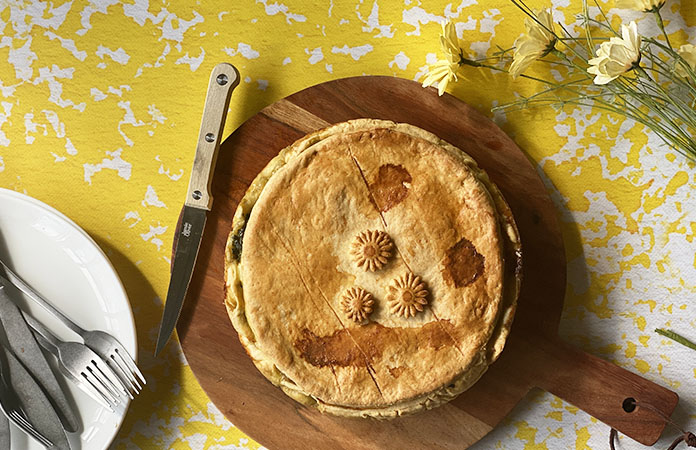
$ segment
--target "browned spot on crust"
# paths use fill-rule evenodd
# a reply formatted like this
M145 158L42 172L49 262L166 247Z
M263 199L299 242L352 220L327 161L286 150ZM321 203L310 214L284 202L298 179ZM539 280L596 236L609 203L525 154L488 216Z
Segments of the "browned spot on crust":
M447 252L444 261L444 267L443 276L448 282L452 283L457 287L463 287L472 283L483 273L485 266L485 260L484 256L480 254L468 239L462 238L453 246Z
M403 167L399 165L390 164L386 164L379 167L378 172L376 177L369 186L370 191L378 209L383 212L385 212L404 200L408 196L409 188L404 183L411 183L412 178L409 172Z
M395 378L397 378L402 374L406 367L400 366L396 367L393 367L388 369L391 376Z
M365 367L367 362L365 358L371 361L380 357L384 349L384 342L401 342L406 348L427 347L437 350L444 347L454 345L450 335L454 332L454 326L447 320L429 322L421 327L416 328L386 327L380 324L373 322L359 328L343 329L326 336L319 336L306 328L302 330L302 336L293 343L295 347L303 358L311 364L318 367L333 366L342 366Z

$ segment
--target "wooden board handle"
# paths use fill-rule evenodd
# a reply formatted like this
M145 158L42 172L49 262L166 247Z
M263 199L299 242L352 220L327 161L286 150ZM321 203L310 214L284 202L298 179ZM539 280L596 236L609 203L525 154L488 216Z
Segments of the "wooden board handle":
M633 399L640 404L650 405L669 418L678 403L677 394L614 364L580 350L557 339L540 338L530 341L529 363L534 375L530 381L535 385L561 398L586 412L625 435L645 445L653 445L660 437L666 425L666 421L648 407L637 407L629 413L624 409L624 405L629 406L632 402L626 399Z
M210 186L215 165L215 161L221 140L221 135L225 121L232 91L239 84L240 78L237 69L229 63L221 63L215 66L211 74L204 108L194 161L185 204L191 206L210 210L212 205L212 197L210 193Z

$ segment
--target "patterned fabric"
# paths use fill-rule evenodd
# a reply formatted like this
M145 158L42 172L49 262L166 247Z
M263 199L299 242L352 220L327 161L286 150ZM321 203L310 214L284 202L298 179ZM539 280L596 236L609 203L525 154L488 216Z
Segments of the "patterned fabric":
M168 279L173 230L188 182L209 73L214 64L225 60L237 65L244 80L233 95L225 136L264 106L305 87L339 77L378 73L419 80L438 55L439 22L451 17L473 56L491 56L497 45L507 49L523 30L521 13L507 0L449 2L445 0L240 0L220 2L125 0L6 0L0 3L0 166L0 186L26 193L59 209L90 233L108 254L127 288L137 323L142 368L150 383L132 404L113 447L120 449L255 449L260 446L227 421L199 387L175 340L157 360L152 355ZM592 109L542 109L493 116L534 161L557 207L567 251L569 282L561 328L563 339L678 392L683 401L674 419L685 428L696 429L694 353L653 333L654 327L668 327L696 340L696 241L696 183L694 166L637 124ZM509 417L475 448L534 449L607 448L608 427L550 394L532 391ZM452 93L482 111L540 88L534 82L466 67L464 80L451 86ZM687 0L668 0L663 10L667 30L676 46L696 39L696 6ZM582 1L554 0L555 18L573 26ZM610 13L639 21L639 29L650 36L659 34L650 17L637 12L614 9ZM677 433L669 428L656 448L665 448ZM529 73L541 76L561 76L534 65ZM644 448L627 438L621 439L621 449ZM529 5L540 8L548 2L531 0ZM600 2L610 11L614 0Z

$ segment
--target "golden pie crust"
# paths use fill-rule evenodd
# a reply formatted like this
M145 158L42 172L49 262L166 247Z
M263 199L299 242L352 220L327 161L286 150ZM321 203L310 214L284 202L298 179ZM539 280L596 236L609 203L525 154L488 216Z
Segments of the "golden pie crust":
M334 125L306 136L281 151L254 180L237 208L226 250L226 308L241 341L260 372L292 398L328 413L344 416L388 418L430 409L452 399L476 382L502 350L514 316L521 275L521 249L519 235L510 210L498 189L468 155L432 134L411 125L371 119L360 119ZM357 266L351 251L355 238L368 229L387 233L393 245L391 259L378 270L367 271ZM417 289L427 289L416 315L392 314L387 299L394 281L407 276ZM346 292L355 286L372 295L371 315L361 323L346 317L342 304Z

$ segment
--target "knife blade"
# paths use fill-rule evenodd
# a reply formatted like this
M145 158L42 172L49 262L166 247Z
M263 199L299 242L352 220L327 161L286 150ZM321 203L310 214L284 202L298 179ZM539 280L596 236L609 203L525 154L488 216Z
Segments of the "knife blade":
M4 345L0 345L0 358L5 358L9 372L9 382L16 393L29 421L38 431L52 442L51 450L71 450L71 445L61 421L52 404L42 389L13 352ZM5 334L0 341L7 342L7 330L2 330L0 333Z
M187 196L182 210L180 225L175 232L176 246L172 263L171 276L158 336L155 352L155 357L161 352L173 332L179 317L188 289L195 265L205 225L207 212L211 209L212 201L210 189L214 167L232 91L239 83L239 74L235 67L227 63L221 63L216 66L211 73L191 176L189 182Z
M66 431L75 432L80 428L80 422L51 368L28 326L18 306L10 299L6 289L10 289L11 283L2 276L0 271L0 322L5 330L9 347L44 390L55 409Z

